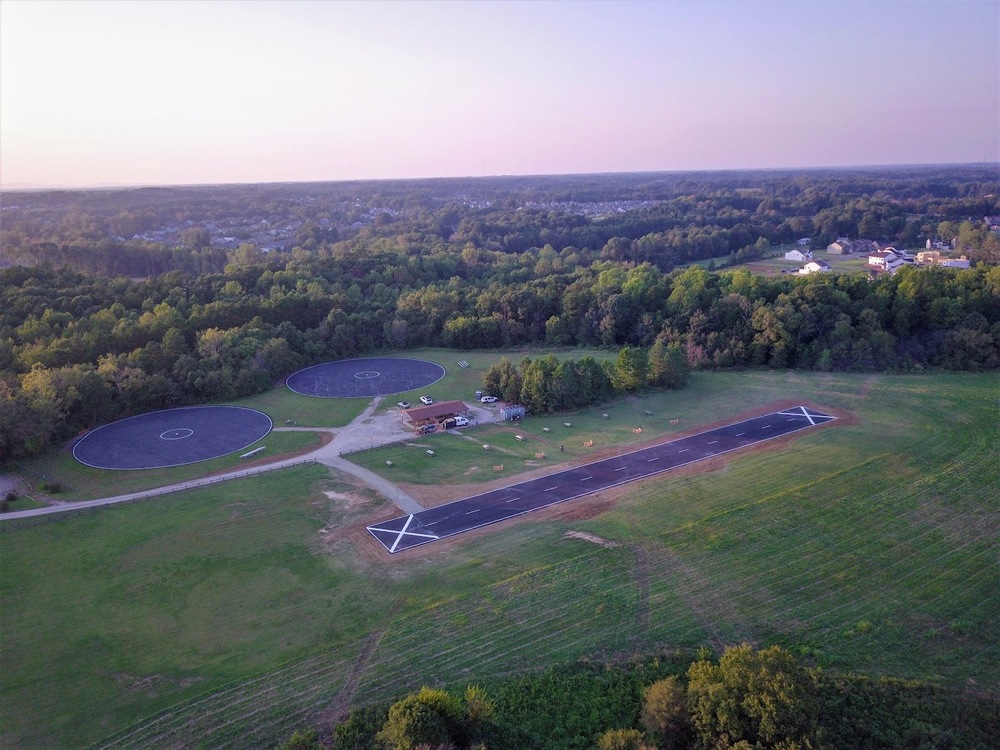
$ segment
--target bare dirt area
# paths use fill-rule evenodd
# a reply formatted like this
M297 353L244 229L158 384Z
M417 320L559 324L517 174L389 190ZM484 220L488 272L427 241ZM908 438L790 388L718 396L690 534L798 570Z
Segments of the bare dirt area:
M617 542L613 542L596 535L585 532L575 531L568 531L564 533L563 537L569 539L577 539L609 548L614 548L620 546Z

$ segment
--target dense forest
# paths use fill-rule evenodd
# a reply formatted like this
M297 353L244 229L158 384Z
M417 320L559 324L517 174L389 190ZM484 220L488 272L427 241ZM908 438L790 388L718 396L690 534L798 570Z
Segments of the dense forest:
M941 167L877 171L763 172L455 180L3 194L0 280L0 462L39 454L82 430L128 415L181 404L229 400L259 392L299 367L331 359L416 347L489 348L586 346L685 357L684 369L761 367L872 371L973 370L1000 368L1000 239L983 218L998 213L1000 182L995 167ZM719 268L805 234L818 246L842 234L911 244L942 237L975 261L969 270L911 267L873 278L868 273L765 277L740 269L708 270L689 261L719 258Z

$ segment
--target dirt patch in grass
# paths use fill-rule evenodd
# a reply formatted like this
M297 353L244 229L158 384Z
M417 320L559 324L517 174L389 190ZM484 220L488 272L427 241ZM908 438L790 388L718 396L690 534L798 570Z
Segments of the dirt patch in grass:
M577 539L593 543L603 547L614 548L619 546L619 544L590 533L577 531L566 531L563 536L569 539Z

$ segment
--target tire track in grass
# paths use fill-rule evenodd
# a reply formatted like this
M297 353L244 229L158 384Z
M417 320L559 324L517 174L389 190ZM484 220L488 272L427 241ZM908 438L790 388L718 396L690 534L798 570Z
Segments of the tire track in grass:
M139 747L141 743L156 743L153 747L162 746L161 740L182 728L191 729L196 721L201 721L254 700L258 700L273 693L278 687L266 687L267 683L276 683L281 686L303 679L303 666L325 661L325 655L319 655L284 667L256 678L189 699L136 725L104 741L96 747L104 748L123 747ZM350 658L345 657L342 661L322 664L312 672L320 671L327 674L351 663ZM353 651L353 644L333 652ZM212 707L221 704L221 709ZM156 736L147 738L151 733Z
M365 639L363 648L353 668L344 685L337 694L332 705L318 716L318 723L324 730L331 731L336 724L346 718L362 677L377 649L384 634L384 629L378 629L372 633Z

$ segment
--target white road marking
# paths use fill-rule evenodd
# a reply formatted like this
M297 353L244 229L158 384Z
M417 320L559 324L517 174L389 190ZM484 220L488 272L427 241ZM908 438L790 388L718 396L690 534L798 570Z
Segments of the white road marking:
M440 538L432 534L423 534L415 532L406 531L415 516L409 515L402 529L400 530L380 528L381 527L368 527L370 532L377 532L397 534L396 538L389 550L390 553L394 553L403 536L414 536L435 540Z
M466 516L467 515L479 512L482 509L476 509L474 510L473 510L466 512Z
M678 451L680 453L686 452L690 449L680 449L682 450Z
M761 428L762 430L767 429L771 427L771 425L766 425Z
M710 445L715 444L719 442L718 440L713 440L715 441L711 441L707 444Z
M647 462L650 462L654 461L659 460L659 457L655 457L653 458L647 459Z
M743 436L747 433L744 432L742 432L737 434L734 436L740 437L738 436Z
M615 469L616 472L625 470L628 468L624 466Z
M590 476L586 476L588 477L584 477L579 481L587 481L592 479L594 477Z
M555 486L547 488L543 491L547 492L558 488L558 486Z

